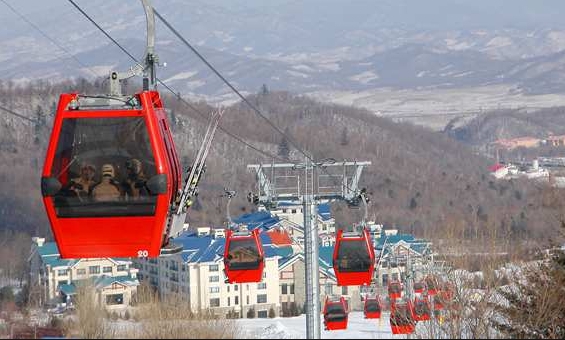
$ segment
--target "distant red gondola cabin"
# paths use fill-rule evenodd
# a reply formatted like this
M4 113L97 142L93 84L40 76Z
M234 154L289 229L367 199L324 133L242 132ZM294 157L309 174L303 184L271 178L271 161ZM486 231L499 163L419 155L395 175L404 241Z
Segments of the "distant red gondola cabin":
M382 308L382 304L380 299L377 295L373 297L366 297L364 303L364 315L366 319L379 319L381 316Z
M388 293L390 300L394 300L400 298L401 298L403 289L402 287L402 283L399 281L390 281L388 285Z
M454 293L454 288L452 284L448 283L446 283L443 287L437 294L434 299L434 309L438 310L442 310L443 309L452 302L453 297Z
M439 281L435 275L429 275L425 278L425 282L427 287L428 295L436 295L438 292Z
M323 312L325 329L328 330L336 330L347 329L348 319L348 312L347 303L343 296L337 299L326 297L326 299Z
M413 284L414 292L414 293L423 294L426 290L426 285L424 281L418 281Z
M124 100L84 96L74 93L61 95L59 101L42 173L41 188L45 207L60 254L62 258L126 257L158 257L165 238L165 229L169 208L176 194L181 179L180 168L167 117L158 92L154 91L144 91Z
M236 232L231 230L226 230L226 237L224 253L224 266L227 279L229 283L240 283L261 282L265 264L264 261L264 253L258 229L254 229L252 232L246 231L240 231Z
M391 305L390 320L391 330L393 334L410 334L414 332L416 323L413 316L413 307L410 301L405 302L392 303Z
M342 230L339 230L336 237L336 242L333 255L333 267L338 286L351 285L369 285L372 279L375 265L375 257L373 245L372 245L368 230L364 229L361 233L350 232L346 233Z
M413 304L414 312L414 319L417 321L426 321L430 320L432 311L431 309L431 305L427 297L419 297L421 298L416 297L414 300L414 306Z

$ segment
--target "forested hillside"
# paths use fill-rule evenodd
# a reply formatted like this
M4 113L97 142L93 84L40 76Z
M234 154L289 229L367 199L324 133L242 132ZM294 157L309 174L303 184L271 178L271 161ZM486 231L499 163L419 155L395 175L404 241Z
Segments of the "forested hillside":
M249 97L276 125L291 135L298 144L317 159L328 158L371 161L372 165L363 174L362 183L373 195L369 215L378 222L433 239L444 238L461 239L523 239L546 240L562 219L562 193L554 189L520 181L497 182L487 174L487 167L492 161L475 154L466 146L448 136L411 125L394 123L356 108L319 103L305 97L282 92L264 91ZM44 154L59 93L67 91L83 93L101 93L100 84L81 80L54 85L39 82L21 87L5 82L0 87L1 106L37 120L31 123L3 112L0 116L0 228L24 230L30 233L49 234L49 228L42 205L39 183ZM240 193L232 207L232 216L254 209L245 199L247 193L255 188L254 176L246 170L246 164L273 161L219 131L213 143L197 202L190 215L191 225L220 224L225 221L225 198L221 198L225 186ZM259 149L286 157L283 138L244 104L239 103L227 108L221 126ZM184 168L189 165L204 134L206 120L175 97L165 95L165 104L169 109L175 138ZM341 226L361 220L362 211L348 209L340 204L334 204L333 209ZM214 109L203 103L193 103L200 112L207 114ZM288 158L303 161L300 154L291 149Z

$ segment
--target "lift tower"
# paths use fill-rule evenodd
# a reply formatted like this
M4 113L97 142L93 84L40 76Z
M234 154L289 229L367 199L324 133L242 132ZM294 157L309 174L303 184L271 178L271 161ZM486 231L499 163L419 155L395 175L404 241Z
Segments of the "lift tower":
M280 201L302 204L304 220L304 244L306 303L306 319L307 339L320 339L320 320L319 257L319 241L317 225L317 205L334 201L346 201L350 207L358 208L362 204L361 191L358 185L363 168L372 163L367 161L362 162L350 161L337 162L332 159L313 163L309 157L304 163L252 164L247 168L255 173L258 187L257 193L249 193L248 199L256 204L263 204L268 211L276 207Z

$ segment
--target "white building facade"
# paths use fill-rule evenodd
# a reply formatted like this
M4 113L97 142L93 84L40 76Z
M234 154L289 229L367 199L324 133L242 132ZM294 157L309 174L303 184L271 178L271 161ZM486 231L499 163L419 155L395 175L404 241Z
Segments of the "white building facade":
M96 299L108 309L112 310L125 308L130 304L139 284L137 277L138 270L132 266L132 261L128 259L98 258L94 259L61 259L56 244L52 242L45 242L44 238L34 237L29 261L30 267L30 284L39 287L38 298L40 304L55 303L65 306L72 304L77 288L79 284L92 284L96 289Z

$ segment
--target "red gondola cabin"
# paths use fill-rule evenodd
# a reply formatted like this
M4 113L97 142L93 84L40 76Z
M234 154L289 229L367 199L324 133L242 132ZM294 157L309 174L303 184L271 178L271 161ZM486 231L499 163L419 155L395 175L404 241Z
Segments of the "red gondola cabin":
M418 281L413 284L414 292L414 293L423 294L426 292L426 285L424 281Z
M416 323L413 316L413 309L412 305L410 301L404 302L405 301L396 303L394 301L391 305L390 321L391 329L393 334L410 334L414 332Z
M402 283L399 281L390 281L388 285L388 292L390 300L393 301L396 299L401 298L402 292Z
M364 303L364 315L366 319L378 319L381 317L382 305L380 298L377 296L373 297L366 297Z
M226 240L224 252L224 266L226 275L229 283L239 283L260 282L262 278L264 266L264 253L261 241L259 235L259 230L255 228L252 232L246 231L241 231L235 232L228 229L226 232Z
M454 288L452 284L450 283L445 283L442 288L437 294L434 299L434 309L439 310L446 308L452 301L454 293Z
M416 297L414 301L414 319L417 321L426 321L430 320L431 316L431 306L429 301L427 297L422 297L420 298Z
M347 329L348 317L348 311L346 301L343 296L338 299L331 299L327 296L326 299L323 312L325 329L328 330L336 330Z
M75 93L61 95L59 101L42 174L41 186L44 203L56 242L62 258L124 257L158 257L165 238L165 228L169 207L173 201L181 179L180 168L167 118L158 91L144 91L133 96L127 100L82 96Z
M427 285L428 295L437 295L439 283L437 277L434 275L428 275L425 279L426 287Z
M362 233L344 233L342 229L338 231L333 256L333 268L335 273L338 286L351 285L369 285L372 279L375 263L375 258L374 249L367 229L363 229Z

